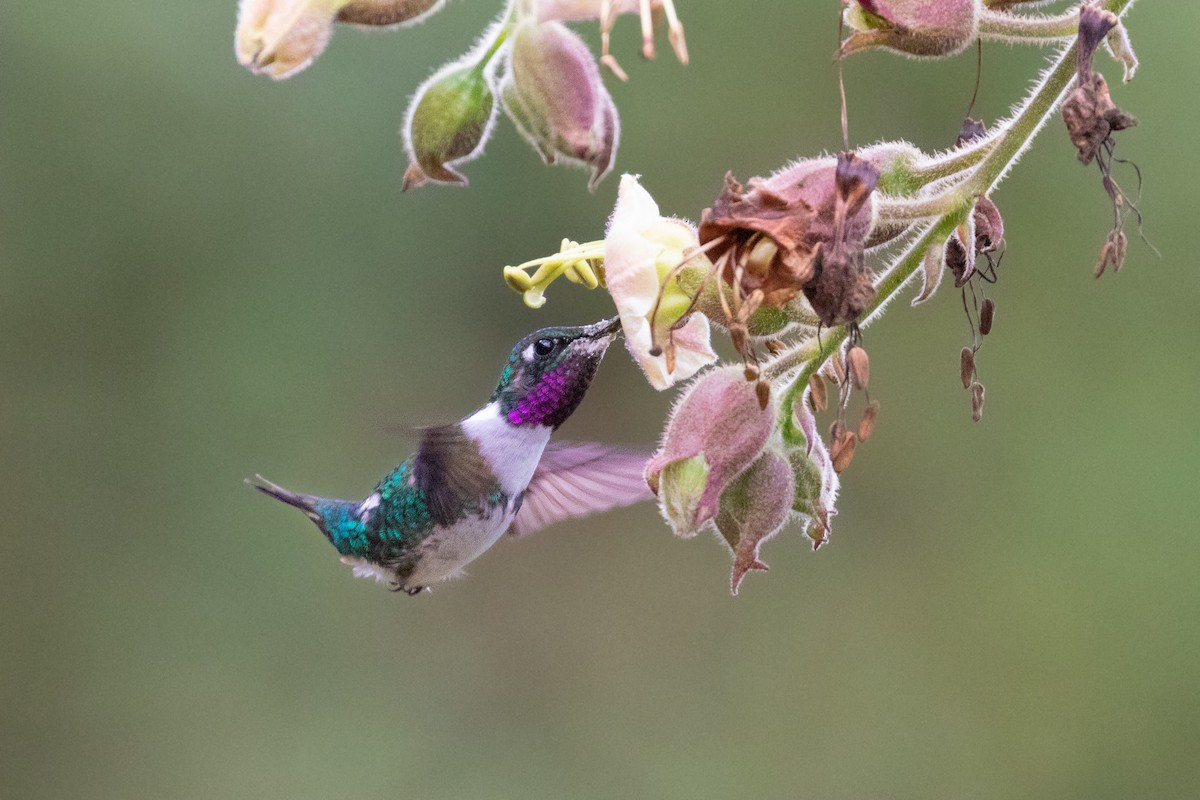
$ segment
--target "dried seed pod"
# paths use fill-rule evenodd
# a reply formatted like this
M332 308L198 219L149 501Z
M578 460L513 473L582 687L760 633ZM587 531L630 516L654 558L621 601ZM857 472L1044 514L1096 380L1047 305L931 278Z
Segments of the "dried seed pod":
M822 369L822 374L836 386L840 386L843 382L845 377L845 367L840 352L830 357L830 358Z
M818 374L812 374L809 379L809 398L810 404L815 413L823 412L827 407L828 396L826 386L824 381Z
M972 381L975 370L974 354L972 349L968 347L963 347L960 356L960 376L964 389L968 389L972 386Z
M858 440L863 441L868 440L872 434L874 429L879 408L879 403L876 401L869 404L865 409L861 420L858 427Z
M947 240L945 247L945 264L950 270L955 279L955 288L961 288L970 277L968 256L963 244L956 237L952 237Z
M865 349L859 346L853 346L849 351L847 358L849 373L854 388L861 390L866 390L869 380L869 360Z
M786 346L782 341L775 339L769 339L765 344L767 349L771 355L778 355L786 350Z
M759 370L757 366L753 364L746 364L744 368L744 376L747 381L756 381L759 376Z
M970 388L972 404L972 417L973 421L978 422L981 420L984 403L985 391L983 384L977 382L972 384Z
M1004 236L1004 223L998 208L992 200L985 196L980 196L977 200L973 215L975 226L975 237L974 246L977 254L991 253L998 249Z
M841 474L851 463L858 443L858 438L854 432L844 432L842 436L834 443L831 449L831 459L834 471Z
M765 381L759 381L755 387L758 402L761 409L766 409L770 401L771 389L770 384Z
M1123 230L1115 229L1109 233L1099 255L1095 269L1095 277L1099 278L1111 263L1114 272L1118 272L1123 265L1127 249L1127 238Z
M980 309L979 330L980 334L985 336L989 334L993 325L995 310L995 303L989 298L985 298Z

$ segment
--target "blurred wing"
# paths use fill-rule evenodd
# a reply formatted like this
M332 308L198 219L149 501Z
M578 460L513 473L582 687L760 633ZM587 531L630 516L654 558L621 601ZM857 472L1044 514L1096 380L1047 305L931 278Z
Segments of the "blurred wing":
M652 495L643 474L650 454L594 443L553 443L547 446L524 496L522 504L509 531L511 535L522 536L564 519L584 516L650 499Z
M438 525L445 526L452 524L461 517L464 502L475 502L492 494L499 489L495 475L480 451L477 443L465 434L459 424L425 428L415 456L413 475L414 483L421 491L433 522Z

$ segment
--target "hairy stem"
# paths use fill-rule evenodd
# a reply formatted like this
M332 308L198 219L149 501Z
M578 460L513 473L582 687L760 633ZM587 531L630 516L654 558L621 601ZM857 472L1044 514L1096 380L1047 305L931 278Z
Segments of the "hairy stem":
M1078 29L1079 13L1077 6L1059 15L1023 15L983 8L979 22L979 35L986 40L997 40L1015 43L1049 43L1074 37Z
M943 213L927 225L917 239L902 252L876 282L876 295L871 305L865 310L860 324L866 325L879 315L886 305L921 267L926 249L935 242L942 241L965 219L975 195L986 194L1001 182L1060 104L1076 73L1075 55L1076 47L1073 43L1061 51L1013 117L997 126L997 133L988 138L992 146L978 151L985 153L967 177L951 189L961 197L958 208ZM819 341L810 341L764 365L764 373L773 376L785 375L798 369L780 404L785 439L796 443L804 437L794 419L794 404L807 388L808 381L845 342L849 334L847 326L839 326L822 335ZM1103 6L1121 17L1127 12L1136 0L1108 0Z

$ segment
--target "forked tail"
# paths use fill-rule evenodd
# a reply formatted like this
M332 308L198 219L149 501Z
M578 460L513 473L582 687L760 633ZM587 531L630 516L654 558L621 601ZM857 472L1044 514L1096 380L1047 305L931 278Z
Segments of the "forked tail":
M311 495L294 493L256 474L254 479L245 478L245 483L265 494L300 510L314 522L324 530L324 517L317 509L317 505L324 499Z

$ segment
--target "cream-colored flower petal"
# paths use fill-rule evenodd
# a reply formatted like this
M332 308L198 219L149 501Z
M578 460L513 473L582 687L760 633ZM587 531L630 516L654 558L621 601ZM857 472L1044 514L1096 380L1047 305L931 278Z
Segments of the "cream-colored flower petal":
M256 74L266 74L277 80L286 78L303 69L325 49L332 34L334 15L345 0L242 0L239 7L238 23L235 35L235 52L239 63Z

